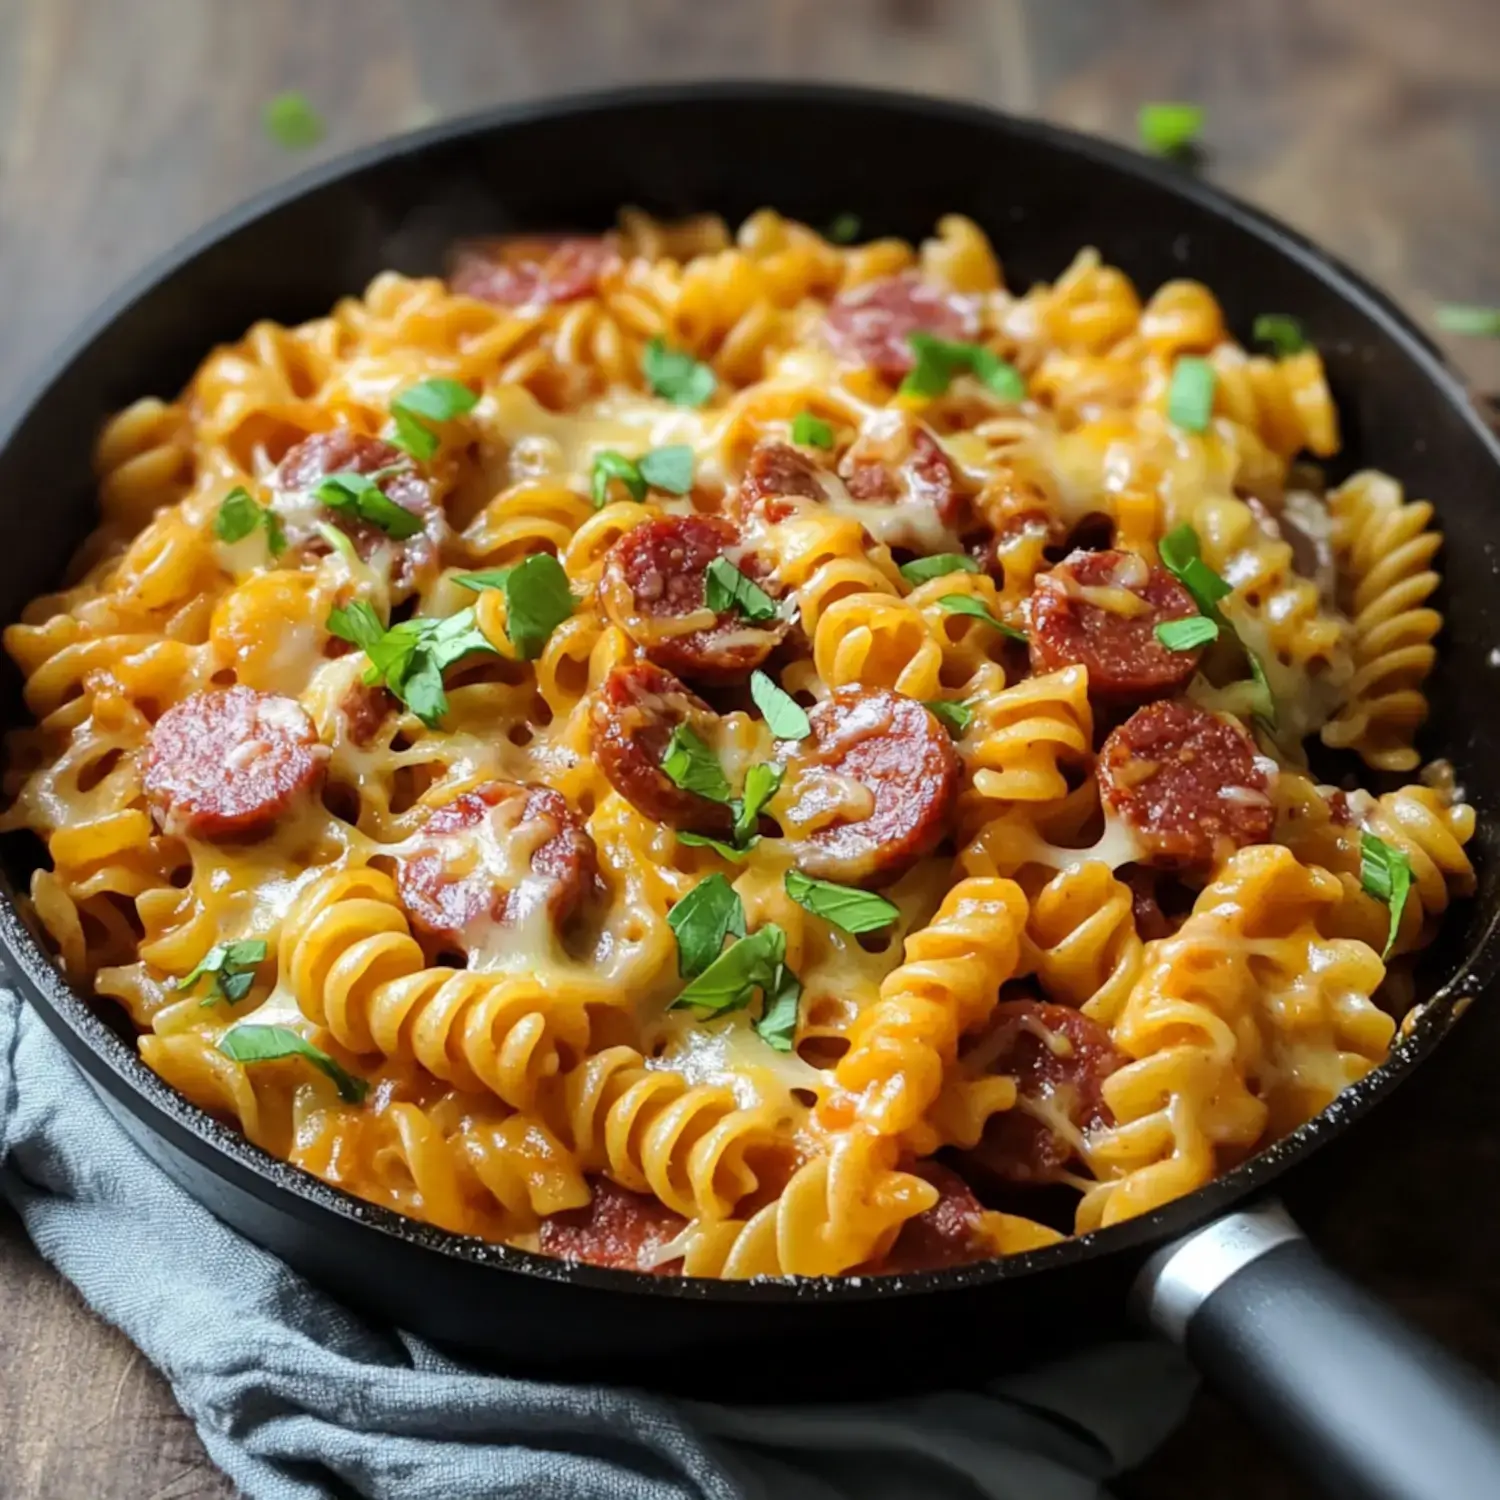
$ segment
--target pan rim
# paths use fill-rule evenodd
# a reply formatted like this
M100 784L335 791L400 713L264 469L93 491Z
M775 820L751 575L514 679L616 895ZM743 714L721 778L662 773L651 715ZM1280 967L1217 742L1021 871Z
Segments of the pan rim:
M1251 1197L1389 1095L1436 1046L1464 1008L1458 1001L1488 983L1496 968L1500 912L1495 912L1457 973L1425 1002L1423 1011L1381 1066L1342 1092L1328 1109L1197 1191L1135 1219L1033 1251L944 1271L899 1275L728 1282L702 1278L669 1278L567 1262L437 1228L367 1202L269 1154L171 1089L70 985L22 919L13 892L0 900L0 953L15 984L96 1087L126 1095L118 1102L164 1142L244 1191L289 1213L330 1216L461 1263L609 1293L711 1302L860 1301L975 1288L1147 1247L1196 1228ZM1184 199L1292 261L1393 339L1471 431L1500 479L1500 441L1483 422L1464 384L1429 337L1383 292L1299 232L1218 188L1128 148L1046 122L1012 116L978 103L904 91L808 81L780 82L733 78L569 93L488 108L349 150L250 197L175 244L103 301L47 359L0 415L1 451L102 334L143 296L219 243L274 211L384 162L537 122L671 104L738 103L754 109L791 101L953 121L1066 152Z

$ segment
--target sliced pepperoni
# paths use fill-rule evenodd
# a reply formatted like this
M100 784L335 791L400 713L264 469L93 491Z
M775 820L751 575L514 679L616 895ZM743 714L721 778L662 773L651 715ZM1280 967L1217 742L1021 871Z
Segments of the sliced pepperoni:
M500 306L536 308L578 300L597 294L600 279L620 262L619 253L612 238L559 235L505 237L460 245L455 251L449 284L452 291Z
M917 1163L908 1169L938 1188L940 1195L933 1207L905 1222L888 1254L872 1270L874 1274L908 1274L945 1269L992 1258L997 1253L982 1231L984 1208L966 1182L954 1171L932 1160Z
M582 822L561 794L549 788L491 781L434 810L422 826L419 852L398 859L397 880L401 898L414 926L435 936L457 938L474 922L515 923L544 903L555 926L561 927L574 915L598 878L595 846Z
M744 475L734 501L735 514L747 518L757 510L768 521L774 523L785 519L796 508L786 502L790 498L824 499L823 469L811 457L794 446L770 439L759 442L751 452Z
M943 839L958 786L958 764L950 735L920 703L890 691L848 686L837 689L809 712L811 735L788 751L786 827L796 840L797 863L805 873L846 884L882 884L895 880Z
M603 1177L591 1179L592 1197L588 1206L551 1215L542 1221L538 1238L541 1252L558 1258L610 1268L664 1274L679 1274L680 1259L657 1265L656 1257L686 1226L687 1221L654 1199L628 1191Z
M364 561L380 555L389 559L392 583L407 589L436 570L440 548L448 533L445 517L432 497L429 483L416 472L407 454L377 438L340 428L308 437L287 452L275 473L273 507L282 519L288 542L320 554L330 550L314 528L317 521L330 522L348 535ZM395 540L379 527L309 503L306 495L331 474L352 472L367 476L392 468L400 469L376 481L385 496L422 520L424 530L405 540Z
M895 505L894 513L869 528L886 544L933 551L944 541L939 532L960 522L966 499L959 491L953 467L935 437L923 426L900 413L884 413L863 431L842 458L838 469L853 500Z
M161 828L170 835L215 840L261 836L322 782L328 756L310 719L297 700L237 686L225 690L198 693L167 710L151 730L143 780L146 795Z
M1173 651L1156 638L1155 628L1166 621L1189 618L1199 613L1191 596L1170 574L1135 554L1122 551L1075 551L1050 571L1037 575L1028 605L1030 653L1033 670L1043 675L1077 663L1088 669L1090 694L1109 701L1140 701L1172 694L1187 686L1200 662L1203 650Z
M866 283L841 294L829 307L825 321L826 339L837 354L848 360L872 367L888 380L897 381L914 367L915 357L907 338L914 332L926 332L951 340L973 340L979 329L976 307L971 299L937 288L914 274L906 273Z
M1016 1078L1019 1099L1012 1109L991 1117L973 1156L985 1169L1014 1184L1054 1182L1076 1160L1078 1135L1113 1122L1102 1094L1103 1081L1126 1061L1103 1028L1077 1010L1061 1005L1022 1000L997 1004L982 1045L994 1056L988 1072Z
M1167 866L1211 864L1241 846L1268 841L1274 821L1269 778L1247 733L1236 723L1183 700L1167 700L1140 709L1108 736L1099 754L1098 773L1105 803L1139 839L1150 862Z
M606 612L658 665L683 676L717 684L741 679L762 663L788 632L788 623L780 619L752 625L737 609L711 614L706 607L706 574L712 562L724 556L774 598L780 591L756 556L740 548L740 532L721 516L663 516L633 528L612 547L599 589ZM702 617L703 625L683 629L690 617Z
M734 818L727 807L674 784L660 768L674 730L680 725L693 729L704 742L711 743L717 715L676 677L649 662L640 661L617 666L596 693L591 710L592 749L598 765L615 789L649 819L677 828L717 836L729 834Z

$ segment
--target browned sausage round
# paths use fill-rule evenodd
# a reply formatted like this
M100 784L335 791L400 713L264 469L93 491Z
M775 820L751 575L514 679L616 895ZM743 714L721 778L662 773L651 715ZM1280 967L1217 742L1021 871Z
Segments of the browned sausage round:
M237 686L225 690L198 693L167 710L151 730L143 780L146 795L161 829L171 835L213 840L261 836L322 782L328 756L306 711L293 699Z
M1199 612L1191 596L1170 574L1135 554L1122 551L1074 551L1051 571L1037 575L1028 604L1030 655L1034 671L1043 675L1077 663L1088 669L1090 693L1108 701L1141 701L1176 693L1192 679L1203 650L1173 651L1156 639L1155 627L1167 621L1194 617Z
M541 1252L563 1259L606 1267L671 1275L680 1272L680 1260L655 1265L656 1254L685 1228L687 1221L653 1198L635 1194L600 1176L589 1181L593 1196L588 1206L551 1215L543 1220L538 1234Z
M500 306L538 308L596 295L600 278L620 261L618 252L611 238L537 234L474 242L457 247L449 283L452 291Z
M731 522L717 516L665 516L636 526L619 539L609 553L600 586L600 597L609 616L659 665L682 676L713 683L737 681L761 664L785 635L789 624L780 618L753 625L736 609L710 614L705 603L707 569L723 556L773 597L780 592L754 554L740 550L740 534ZM703 623L685 631L683 622L697 615Z
M750 454L744 475L733 502L735 515L746 518L756 510L772 523L785 519L796 508L787 502L788 497L821 500L825 495L820 467L810 456L788 444L768 439L757 444Z
M1247 733L1236 723L1183 700L1167 700L1140 709L1108 736L1099 754L1098 773L1105 803L1141 841L1146 861L1171 866L1211 864L1237 847L1268 841L1274 820L1267 774Z
M369 745L398 702L386 688L354 681L341 699L338 708L344 720L346 736L353 744L363 747Z
M314 529L314 520L328 521L350 537L359 555L367 562L378 553L390 559L391 581L404 589L413 586L421 576L436 571L440 546L447 535L446 519L433 499L429 483L416 472L408 455L382 440L343 428L307 437L287 452L273 477L273 507L282 519L288 543L322 554L329 549ZM393 467L400 469L376 481L385 496L420 519L424 529L408 539L396 540L378 527L333 510L314 512L303 497L331 474L351 472L369 476Z
M1051 1129L1046 1116L1067 1120L1078 1134L1113 1122L1102 1095L1102 1082L1126 1061L1103 1028L1077 1010L1061 1005L1022 1000L1001 1002L992 1014L985 1042L987 1050L999 1046L988 1072L1015 1077L1019 1098L1014 1108L991 1117L973 1157L988 1170L1004 1180L1017 1183L1056 1182L1077 1156L1076 1141Z
M983 1207L967 1183L955 1172L935 1161L925 1160L911 1165L908 1170L939 1188L940 1197L933 1207L905 1222L888 1254L872 1269L872 1274L908 1274L945 1269L992 1258L996 1252L982 1234Z
M845 884L879 885L895 880L944 838L958 783L958 764L950 736L921 703L890 691L850 686L839 688L810 711L811 735L790 749L787 760L784 828L793 840L798 866L807 874Z
M660 768L674 730L680 725L693 729L705 742L711 743L716 716L711 708L689 691L675 676L648 662L631 662L615 668L596 693L591 710L592 749L597 763L614 788L648 818L672 827L717 836L728 836L734 821L728 807L675 785Z
M861 434L844 455L838 470L852 498L857 501L895 503L870 529L888 545L930 552L951 546L942 533L960 523L966 503L958 488L954 470L938 442L924 426L905 419L893 422L884 417L878 426Z
M825 322L827 340L839 356L874 368L887 379L895 382L912 369L916 359L907 338L913 332L926 332L951 340L972 340L978 332L977 312L971 299L937 288L910 272L862 284L840 295L829 307Z
M549 788L498 781L482 784L433 811L421 829L422 848L398 860L398 889L414 926L435 936L458 938L471 923L483 919L500 924L520 921L539 904L546 904L554 925L561 928L577 910L597 881L597 851L581 820L561 794ZM531 852L523 875L517 859L507 857L506 845L515 841Z

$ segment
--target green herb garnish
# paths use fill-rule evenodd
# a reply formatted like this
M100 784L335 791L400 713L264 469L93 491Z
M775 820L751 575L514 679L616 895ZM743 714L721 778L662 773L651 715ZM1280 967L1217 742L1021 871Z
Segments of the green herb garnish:
M949 553L917 558L901 565L900 572L904 579L915 586L955 572L975 573L979 571L978 563L967 555Z
M952 594L942 596L938 602L941 608L950 613L956 613L979 619L998 630L1009 638L1024 643L1028 640L1026 633L996 618L981 601L969 595Z
M1388 957L1397 938L1401 917L1410 891L1412 876L1410 861L1406 853L1372 834L1361 833L1361 885L1367 893L1388 906L1390 917L1388 935L1382 957Z
M297 1032L288 1027L247 1023L230 1028L218 1041L218 1049L223 1055L243 1064L274 1060L289 1056L301 1056L328 1076L335 1084L341 1099L350 1103L362 1102L368 1091L368 1082L352 1075L328 1054L310 1043Z
M708 565L705 584L705 605L716 614L734 610L751 623L763 623L779 617L778 603L756 583L725 557L720 556L713 559Z
M731 790L718 757L702 738L688 725L679 725L674 728L661 762L661 770L677 787L713 801L728 805L731 800Z
M660 337L649 340L642 354L642 371L652 392L677 405L692 408L701 407L713 395L717 381L711 368L695 359L687 352L670 348Z
M675 495L687 494L691 489L693 478L693 450L688 445L676 445L649 451L637 462L613 450L602 451L595 458L591 478L591 494L596 509L607 503L609 482L614 479L622 483L633 500L643 502L650 487Z
M520 660L533 660L540 655L554 630L572 615L578 602L572 593L565 570L555 557L548 553L538 553L511 567L455 576L455 582L473 591L495 588L503 592L506 602L506 633Z
M219 540L231 544L241 540L260 526L265 530L269 554L274 560L285 550L286 540L281 520L274 510L259 505L243 487L235 486L225 497L218 509L215 519L215 533Z
M927 700L924 705L948 730L955 739L965 733L973 719L974 711L965 704L947 700Z
M756 670L751 674L750 685L752 699L760 710L773 735L779 740L801 740L811 733L810 721L804 709L764 671Z
M955 376L964 372L972 373L986 386L1004 399L1019 402L1027 395L1024 379L1014 366L982 345L944 339L921 331L908 334L908 342L917 358L914 366L900 383L899 394L934 397L944 394Z
M390 403L395 431L388 435L393 443L421 461L428 461L438 450L441 438L426 423L445 423L470 411L479 399L468 387L457 381L442 377L432 377L403 391Z
M1295 317L1285 314L1268 313L1257 316L1253 326L1253 338L1255 342L1270 347L1278 357L1286 357L1302 351L1308 344L1299 321Z
M1210 643L1218 638L1219 626L1214 620L1200 614L1196 616L1174 619L1157 624L1154 633L1157 640L1167 649L1177 652L1190 652Z
M807 876L799 871L791 870L786 873L784 884L787 895L805 909L847 933L855 935L884 928L899 918L899 909L890 901L874 893Z
M862 224L861 218L855 213L846 211L837 215L829 224L826 233L826 238L835 244L846 245L851 243L860 235Z
M350 471L327 475L312 489L313 496L330 509L344 516L373 525L396 540L407 540L423 531L423 521L418 515L393 501L381 490L374 477Z
M201 1002L205 1006L212 1006L219 998L233 1004L244 998L253 986L257 966L264 961L268 950L266 942L256 939L249 939L216 944L191 971L175 982L174 987L185 992L191 990L204 977L210 977L212 993Z
M831 450L834 446L834 433L831 425L815 416L812 412L803 410L796 415L793 421L791 431L792 441L797 444Z
M780 765L764 762L751 765L746 774L742 797L732 804L735 808L734 838L743 847L756 833L760 813L780 786L784 772Z
M767 1045L778 1052L790 1052L794 1044L802 990L801 981L782 963L777 966L770 988L764 990L762 1017L752 1022L753 1028Z
M786 939L783 930L775 924L769 924L733 943L681 991L669 1008L694 1008L703 1020L719 1017L747 1007L759 989L765 998L762 1020L755 1030L777 1050L790 1050L790 1035L795 1027L795 1014L789 1024L785 1015L788 1004L794 1006L800 995L800 983L785 968Z
M679 972L682 978L691 979L703 973L718 958L728 935L743 938L746 934L745 915L741 899L723 875L715 873L702 880L672 906L666 917L677 938Z
M1199 433L1207 430L1212 416L1216 378L1213 366L1203 357L1185 355L1179 357L1175 364L1168 394L1168 416L1173 423L1184 430Z

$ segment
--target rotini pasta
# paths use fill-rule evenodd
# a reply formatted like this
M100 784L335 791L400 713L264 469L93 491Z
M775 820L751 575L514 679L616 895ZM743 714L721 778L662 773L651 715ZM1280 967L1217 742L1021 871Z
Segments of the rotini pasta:
M1436 634L1433 507L1368 471L1326 494L1304 459L1336 453L1339 426L1316 350L1243 348L1207 286L1175 280L1146 294L1088 249L1051 283L1013 292L981 226L951 214L919 246L893 239L843 246L774 212L667 223L632 209L604 236L519 236L459 245L446 277L386 274L301 327L262 323L208 356L179 397L144 397L107 423L96 452L101 515L64 586L35 600L5 633L34 722L9 736L0 827L41 841L29 904L69 981L124 1009L154 1070L265 1149L369 1201L457 1232L641 1272L736 1278L913 1272L1025 1251L1153 1209L1306 1120L1387 1056L1411 962L1451 903L1473 893L1472 814L1439 764L1382 795L1319 783L1302 742L1355 751L1376 771L1414 772ZM1056 1223L1060 1187L1076 1193L1076 1218Z

